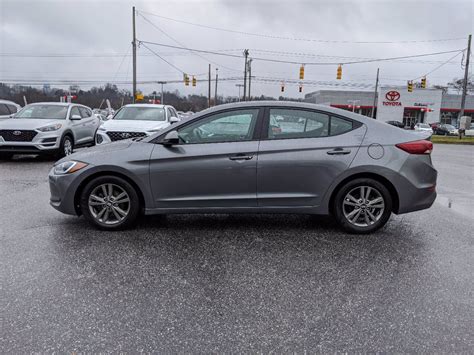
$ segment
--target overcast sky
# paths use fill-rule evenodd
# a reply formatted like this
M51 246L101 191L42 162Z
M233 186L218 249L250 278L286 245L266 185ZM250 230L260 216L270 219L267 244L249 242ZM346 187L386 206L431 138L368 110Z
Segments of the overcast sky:
M98 86L106 82L123 82L132 80L131 43L132 38L131 9L134 4L139 14L136 18L137 36L139 40L168 44L241 55L244 48L250 49L250 57L279 59L304 63L315 62L343 62L358 58L383 58L462 49L467 46L467 35L473 31L473 1L414 1L409 0L297 1L293 0L253 1L234 0L222 1L97 1L80 0L44 1L0 0L0 81L55 82L62 80L69 82L81 82L80 87ZM306 66L305 80L324 82L305 86L302 94L298 93L297 84L287 84L284 96L297 97L318 89L330 89L362 87L369 91L374 84L376 69L381 68L381 85L401 85L432 70L456 54L451 53L436 56L388 62L347 65L343 66L343 81L335 80L337 65ZM181 70L198 76L198 87L194 88L180 84L167 84L166 90L179 90L182 94L207 93L207 84L199 80L207 76L208 64L212 63L212 77L217 66L220 78L243 77L244 59L204 54L197 55L187 51L147 45L154 51ZM298 79L299 64L270 63L255 59L252 63L252 95L280 95L280 80ZM182 73L153 54L142 45L138 50L138 81L182 80ZM461 54L428 76L428 84L445 84L455 77L462 77ZM220 31L164 19L151 14L203 25L243 32L294 39L270 38ZM219 81L219 94L237 95L239 81ZM423 41L412 43L342 43L337 41L361 42L388 41ZM137 86L146 93L158 89L158 85L145 84ZM261 82L263 77L275 79L275 83ZM464 38L460 40L422 42L428 40L451 39ZM120 87L131 89L131 85L120 85Z

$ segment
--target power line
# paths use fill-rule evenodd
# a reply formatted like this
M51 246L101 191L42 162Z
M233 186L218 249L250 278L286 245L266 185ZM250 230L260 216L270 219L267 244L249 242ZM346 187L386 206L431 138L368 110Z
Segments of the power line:
M137 41L151 52L161 59L163 61L183 74L185 74L185 72L181 69L167 60L165 59L157 53L144 44L140 41Z
M173 37L167 33L151 21L144 16L139 12L137 10L137 14L140 16L148 23L163 34L174 42L183 47L186 48L186 46L181 42L177 40ZM203 56L199 54L192 51L192 55L193 54L208 62L209 62L217 66L225 68L229 70L238 71L238 70L224 66L218 63L214 62Z
M462 51L456 54L445 62L439 65L430 71L425 74L418 77L412 80L417 80L423 77L425 77L434 72L442 67L447 64L462 53L464 53L464 51Z
M213 30L244 35L260 37L274 39L284 40L299 41L314 42L325 43L342 43L349 44L347 43L362 44L388 44L405 43L438 42L456 41L461 40L465 40L464 37L440 39L418 40L385 41L360 41L338 40L328 40L318 39L302 38L271 35L227 29L206 25L195 23L163 16L148 12L139 10L141 12L153 16L167 20L175 22Z
M463 51L463 49L454 50L437 52L420 54L385 58L377 58L362 60L349 61L327 62L305 62L302 64L309 65L345 65L366 63L386 61L392 61L402 59L415 58L438 55L459 52ZM189 48L163 44L154 42L137 40L139 43L143 43L176 49L180 49L205 53L223 56L238 58L243 58L239 55L235 55L226 53L221 53L207 50L193 49ZM295 64L299 65L303 63L300 61L290 61L274 59L270 58L256 57L252 56L251 58L254 60L290 64Z

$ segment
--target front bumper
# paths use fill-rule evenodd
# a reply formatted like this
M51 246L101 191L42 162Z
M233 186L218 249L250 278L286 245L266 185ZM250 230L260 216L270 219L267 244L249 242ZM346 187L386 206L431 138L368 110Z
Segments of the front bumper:
M84 179L85 175L92 165L88 165L88 166L72 174L58 175L54 175L54 166L49 172L50 200L50 205L60 212L67 214L74 215L78 214L75 204L75 198L76 192L79 186Z
M61 134L57 132L38 132L32 140L33 141L14 141L6 140L0 135L0 152L22 153L29 154L36 154L52 152L60 148L61 140Z
M124 131L120 133L128 133L132 134L129 137L125 136L121 138L112 140L107 133L107 131L103 131L99 130L96 135L96 145L98 145L110 143L116 141L135 138L134 134L138 133L143 135L143 137L147 137L151 135L153 132L141 131L133 130L135 131L131 132ZM113 131L116 133L118 132Z

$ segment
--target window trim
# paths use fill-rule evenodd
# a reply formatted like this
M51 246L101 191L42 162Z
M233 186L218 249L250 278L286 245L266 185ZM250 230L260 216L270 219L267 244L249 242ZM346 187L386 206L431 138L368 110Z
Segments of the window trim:
M305 108L286 106L269 106L265 108L265 113L263 121L263 125L260 140L265 141L276 141L280 140L301 139L320 139L334 137L351 132L361 127L363 123L338 114L333 114L333 113L316 109ZM328 124L328 135L319 137L294 137L268 138L268 131L270 119L270 109L294 110L301 111L308 111L314 113L324 114L329 117ZM331 135L331 117L336 117L348 121L352 122L352 130L341 133L335 135Z
M251 139L242 141L243 140L237 140L218 142L212 142L190 143L180 143L173 146L183 146L201 144L218 144L227 143L246 142L259 141L261 136L262 131L263 123L264 108L259 106L252 106L250 107L245 107L231 108L223 110L210 113L196 118L179 125L180 126L173 125L173 129L168 130L149 142L156 144L161 144L163 139L169 132L173 131L177 131L189 125L205 119L210 117L210 116L227 113L228 112L239 111L258 110L257 114L256 121L253 134Z

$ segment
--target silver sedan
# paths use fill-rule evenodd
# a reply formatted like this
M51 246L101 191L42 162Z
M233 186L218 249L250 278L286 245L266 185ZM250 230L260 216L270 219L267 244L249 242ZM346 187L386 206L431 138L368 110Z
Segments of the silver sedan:
M140 214L203 213L279 213L332 214L344 230L353 233L370 233L384 226L392 213L400 214L428 208L434 203L437 174L431 162L432 143L414 134L360 115L329 107L310 104L281 102L248 102L218 106L196 114L147 138L122 141L76 153L57 162L49 174L52 206L65 214L82 215L98 228L110 230L131 227Z

